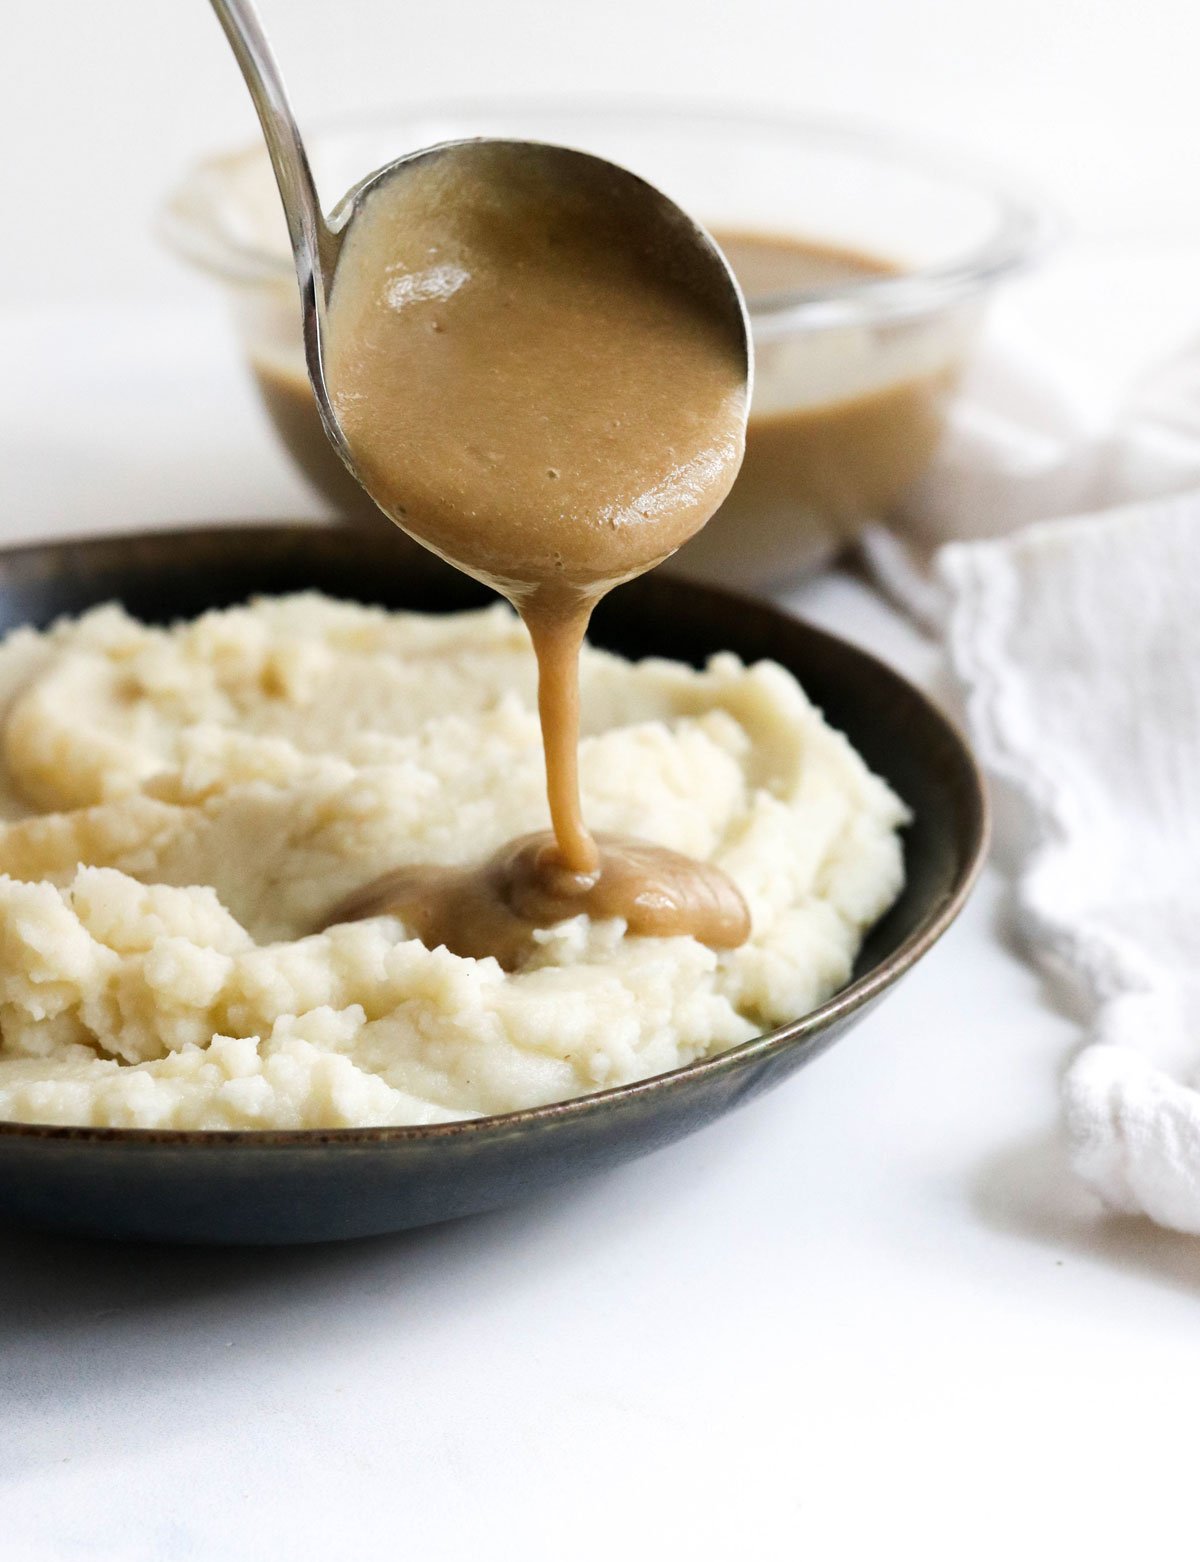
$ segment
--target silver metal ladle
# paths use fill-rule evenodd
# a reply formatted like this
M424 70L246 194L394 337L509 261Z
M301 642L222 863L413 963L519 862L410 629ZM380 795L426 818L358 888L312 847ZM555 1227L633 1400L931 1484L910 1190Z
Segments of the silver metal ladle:
M345 237L365 196L385 181L400 177L424 159L454 157L458 149L478 147L485 138L445 143L402 156L367 175L344 196L327 220L322 210L306 151L275 59L251 0L211 0L246 82L260 122L284 208L300 293L306 366L322 422L328 436L352 475L362 481L333 406L326 380L323 352L325 311ZM640 228L631 237L647 254L673 253L677 264L682 251L688 283L716 320L745 365L747 408L749 404L753 367L749 320L742 294L727 261L710 236L669 198L637 176L592 154L542 143L505 141L506 148L526 148L560 182L565 194L578 182L582 163L607 170L613 197L612 221L628 225L632 213ZM620 199L622 194L636 194L637 200Z

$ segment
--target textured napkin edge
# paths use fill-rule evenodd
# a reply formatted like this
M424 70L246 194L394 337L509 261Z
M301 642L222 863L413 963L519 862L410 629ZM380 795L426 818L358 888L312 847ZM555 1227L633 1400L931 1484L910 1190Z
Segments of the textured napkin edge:
M1037 742L1020 677L1007 651L1014 628L1020 582L1014 551L1084 525L1128 525L1128 515L1035 524L1011 540L950 544L935 557L933 576L943 594L945 653L964 695L966 720L982 764L1014 801L1024 839L1013 884L1030 958L1052 977L1070 976L1082 994L1086 1016L1086 1040L1062 1081L1062 1111L1071 1162L1079 1176L1116 1212L1145 1214L1160 1224L1200 1235L1200 1094L1151 1062L1137 1045L1146 1036L1181 1035L1184 1022L1178 982L1135 941L1085 919L1074 925L1062 914L1075 850L1070 792Z

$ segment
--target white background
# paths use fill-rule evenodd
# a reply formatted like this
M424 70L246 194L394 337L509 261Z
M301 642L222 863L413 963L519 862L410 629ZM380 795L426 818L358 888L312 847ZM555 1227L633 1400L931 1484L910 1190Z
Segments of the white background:
M1009 945L1003 884L993 871L958 926L877 1014L792 1085L668 1153L518 1210L425 1233L334 1249L246 1254L126 1250L0 1232L0 1551L7 1562L353 1558L839 1558L1146 1557L1192 1549L1200 1243L1102 1215L1063 1166L1055 1134L1055 1080L1078 1035ZM1200 240L1198 13L1180 0L838 0L838 4L625 0L601 4L274 0L266 14L303 117L484 92L621 92L877 117L983 154L1038 183L1070 214L1081 244L1158 254L1184 288L1177 317L1190 320L1191 246ZM147 233L161 191L192 156L255 132L241 82L203 0L68 0L6 13L0 119L1 251L0 537L179 519L315 511L261 424L209 285L159 253ZM862 588L835 576L801 592L797 605L935 682L936 655ZM1097 334L1129 329L1121 290Z
M604 0L275 0L262 7L302 119L474 94L623 92L881 119L988 156L1043 185L1085 233L1176 236L1200 232L1200 181L1195 178L1195 148L1200 141L1200 23L1192 0ZM0 201L10 238L0 249L0 281L6 294L40 299L70 293L183 294L191 284L146 239L152 212L165 186L199 153L255 135L255 121L235 66L204 0L62 0L6 7L0 122Z

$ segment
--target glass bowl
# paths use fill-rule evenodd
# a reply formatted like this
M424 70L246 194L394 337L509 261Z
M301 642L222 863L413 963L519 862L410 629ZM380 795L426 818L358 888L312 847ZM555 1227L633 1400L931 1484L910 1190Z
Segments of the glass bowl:
M828 560L870 519L882 517L926 467L935 449L950 399L994 285L1036 254L1047 232L1042 211L994 177L882 130L825 122L637 104L500 101L431 107L318 129L309 140L316 181L328 208L365 173L402 153L449 139L484 134L557 142L599 153L650 179L717 234L800 241L821 251L813 274L788 287L767 281L747 287L756 353L756 381L745 463L731 496L709 525L670 562L679 573L755 587L777 585ZM321 430L304 371L297 294L283 219L264 146L260 143L199 162L171 193L162 212L162 232L173 249L224 283L249 364L272 422L294 459L339 513L353 519L379 513L345 471Z

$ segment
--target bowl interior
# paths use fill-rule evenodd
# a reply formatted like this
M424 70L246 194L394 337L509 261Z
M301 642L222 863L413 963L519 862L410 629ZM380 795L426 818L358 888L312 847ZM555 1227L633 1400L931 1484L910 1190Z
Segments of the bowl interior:
M923 932L936 936L943 913L962 899L978 864L987 822L980 778L962 739L919 691L865 653L759 602L663 575L659 571L612 592L597 610L589 638L628 657L664 656L701 666L715 651L732 649L746 660L774 659L796 672L811 698L909 805L915 817L905 833L906 885L897 903L867 936L855 968L856 981L884 966ZM494 599L489 590L446 566L382 521L378 529L266 526L105 538L0 553L0 634L23 624L41 625L113 599L146 622L167 622L267 593L313 590L388 607L437 612L465 609Z

